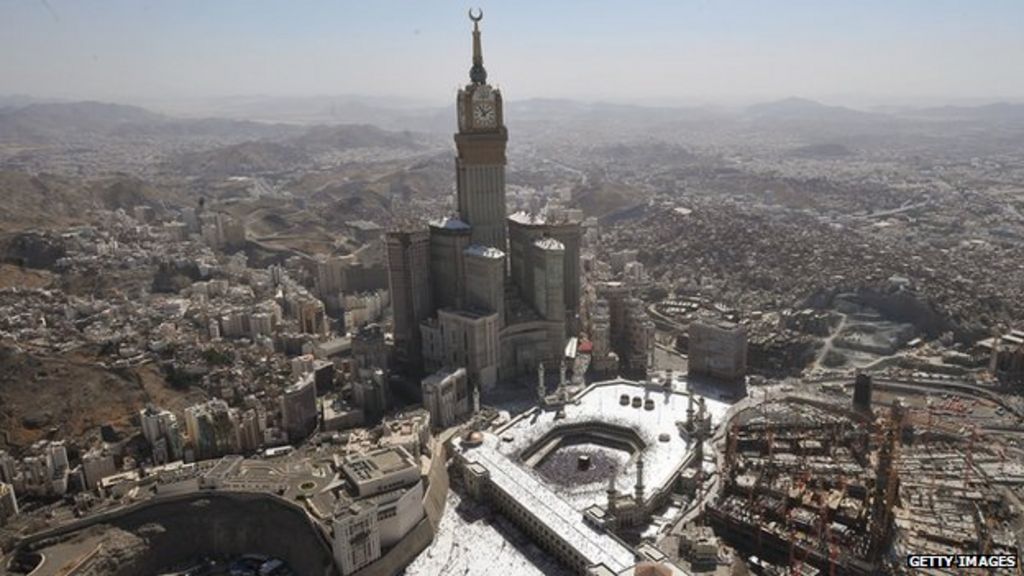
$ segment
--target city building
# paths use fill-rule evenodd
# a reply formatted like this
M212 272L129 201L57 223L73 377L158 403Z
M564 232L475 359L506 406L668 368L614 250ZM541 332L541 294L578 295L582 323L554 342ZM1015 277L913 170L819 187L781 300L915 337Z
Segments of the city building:
M113 475L117 472L113 454L102 448L93 448L84 454L81 458L83 474L86 487L90 490L95 490L103 478Z
M609 336L611 347L617 356L623 373L637 377L644 377L652 362L655 342L655 327L647 312L642 300L632 295L630 286L622 282L609 281L596 284L596 294L598 299L607 303Z
M353 336L351 342L351 352L356 371L371 371L375 369L385 369L388 365L388 355L385 338L384 329L378 324L368 324L358 329Z
M437 308L454 307L463 307L466 275L464 252L470 245L471 241L470 235L471 227L457 217L448 217L430 222L430 273L434 298L434 304Z
M430 354L426 358L431 368L450 367L465 367L471 384L484 390L491 390L497 384L500 358L499 339L500 327L498 313L465 309L443 309L438 312L438 319L436 323L427 323L423 325L424 351Z
M167 410L158 408L150 405L140 411L140 422L143 435L151 447L154 464L163 464L180 459L182 455L183 441L179 424L175 415Z
M459 214L461 219L472 227L471 238L473 243L504 250L506 245L505 152L508 134L504 124L502 94L487 82L487 73L483 64L482 45L479 27L475 22L473 34L473 50L470 84L459 90L457 101L458 132L455 137L457 150L456 165L456 186Z
M575 218L569 212L557 213L550 212L545 215L517 212L508 218L509 235L509 250L512 256L511 275L514 283L518 286L533 286L532 274L536 264L532 259L536 251L532 248L535 242L544 238L552 238L560 244L564 252L562 263L561 285L563 292L563 301L571 328L575 325L575 318L581 304L581 277L582 271L580 265L582 229L580 220Z
M378 290L364 292L343 294L341 298L341 304L343 311L344 325L346 330L353 332L365 325L379 320L390 302L389 293L385 290Z
M393 313L393 330L396 361L414 372L421 370L421 354L420 323L433 314L433 305L430 280L430 234L427 228L415 227L389 231L387 235L387 257Z
M317 296L324 302L327 312L336 316L340 308L340 296L347 288L346 275L347 263L345 257L340 257L318 254L315 259L315 287Z
M390 406L390 388L388 374L379 368L370 370L361 370L352 384L352 390L353 402L362 412L366 422L372 424L378 423Z
M579 214L569 210L551 210L544 216L519 214L506 219L505 151L508 138L500 91L488 84L483 62L479 27L475 25L473 33L473 61L469 82L457 95L456 172L457 217L434 221L425 231L400 229L388 233L388 246L396 357L416 357L415 367L430 370L466 368L471 384L487 391L501 383L531 377L539 361L556 365L563 355L567 338L576 334L580 295L580 251L581 231Z
M229 454L233 454L239 452L237 416L236 410L231 409L224 400L215 399L203 403L187 407L184 414L186 432L188 436L188 441L193 451L195 459L200 460L216 458Z
M0 527L5 526L11 518L18 514L19 511L16 494L13 486L5 482L0 482Z
M342 461L341 470L347 480L353 487L356 495L361 498L374 496L400 488L406 488L420 481L419 462L404 447L390 447L377 449L366 453L349 454Z
M863 372L857 372L854 383L853 408L858 412L871 414L872 409L872 396L873 388L871 375Z
M746 374L747 364L747 335L745 325L726 322L693 321L689 326L688 355L688 370L691 375L707 376L729 382L742 381Z
M454 425L460 418L471 412L472 406L469 380L465 368L460 368L454 371L442 369L422 380L422 387L423 405L430 412L431 420L435 427L444 428Z
M333 532L332 547L335 561L343 576L351 574L381 557L380 531L377 522L378 512L377 507L373 502L361 500L342 504L336 512L332 524Z
M283 425L290 442L295 443L308 437L316 428L318 415L316 386L313 373L307 373L296 382L285 389L281 399L281 407L283 419Z
M479 310L497 313L499 326L505 326L505 255L500 249L475 244L466 248L463 255L465 275L463 281L464 285L463 308Z
M990 338L980 341L977 346L983 357L987 357L989 371L1000 380L1008 383L1017 384L1024 384L1024 330L1013 330L1004 334L997 334Z
M594 298L588 308L589 333L591 345L591 358L590 371L599 377L615 376L618 372L619 366L618 356L613 350L611 344L611 335L610 312L608 302L603 299Z

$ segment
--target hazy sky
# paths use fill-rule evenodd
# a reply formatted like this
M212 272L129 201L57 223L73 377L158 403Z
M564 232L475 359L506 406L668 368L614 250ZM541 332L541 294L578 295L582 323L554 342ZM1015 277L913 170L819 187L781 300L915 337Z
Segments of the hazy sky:
M574 0L482 2L485 63L492 82L501 85L507 98L557 97L646 101L747 101L795 95L834 101L884 101L1024 98L1024 0L675 0L662 2ZM132 101L141 99L245 95L389 95L441 104L449 102L455 88L468 80L471 38L465 3L436 0L278 0L0 0L0 93Z

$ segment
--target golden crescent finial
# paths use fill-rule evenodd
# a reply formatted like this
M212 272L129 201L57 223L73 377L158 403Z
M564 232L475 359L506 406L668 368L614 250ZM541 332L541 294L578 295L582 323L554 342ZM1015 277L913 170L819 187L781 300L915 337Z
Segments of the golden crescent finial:
M477 8L477 15L474 16L473 10L471 7L468 11L469 19L476 23L482 20L483 16L483 12L481 8Z

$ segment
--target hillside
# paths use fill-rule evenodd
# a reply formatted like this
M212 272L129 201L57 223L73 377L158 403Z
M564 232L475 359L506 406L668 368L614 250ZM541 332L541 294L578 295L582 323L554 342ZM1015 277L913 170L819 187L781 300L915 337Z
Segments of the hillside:
M248 141L207 150L185 153L172 157L164 166L164 171L205 178L220 178L288 172L311 167L320 157L336 155L348 151L378 149L399 150L414 152L424 149L428 146L426 138L420 135L407 132L392 132L368 125L338 125L334 126L318 126L304 130L301 134L280 140L260 140Z
M158 207L177 204L188 201L177 192L156 187L141 179L123 174L116 174L90 180L86 182L68 177L50 174L35 175L18 171L0 170L0 229L9 231L35 227L65 226L83 222L88 211L96 209L130 209L139 205Z

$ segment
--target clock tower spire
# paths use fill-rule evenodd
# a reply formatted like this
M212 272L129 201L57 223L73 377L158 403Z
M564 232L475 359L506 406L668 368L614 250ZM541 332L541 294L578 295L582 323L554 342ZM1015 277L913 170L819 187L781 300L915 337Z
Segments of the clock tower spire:
M486 84L487 74L483 64L481 41L481 37L478 23L482 20L483 13L480 9L475 16L471 8L469 11L469 18L474 22L473 39L473 44L472 67L470 71L470 79L473 84Z
M472 227L471 242L507 251L506 232L505 176L507 131L503 123L503 106L501 92L487 83L487 73L483 65L481 35L479 27L483 14L481 10L469 10L469 17L473 23L473 50L469 84L459 91L457 99L458 131L455 136L458 154L456 159L458 207L460 218Z

